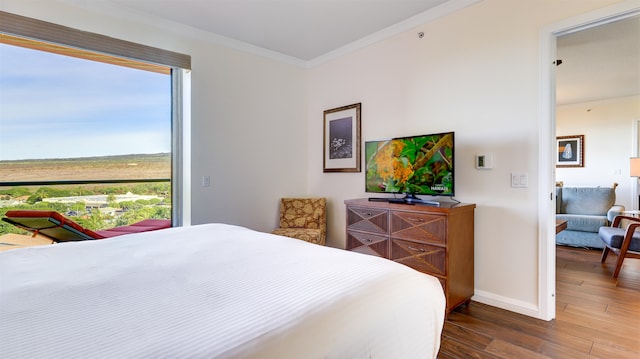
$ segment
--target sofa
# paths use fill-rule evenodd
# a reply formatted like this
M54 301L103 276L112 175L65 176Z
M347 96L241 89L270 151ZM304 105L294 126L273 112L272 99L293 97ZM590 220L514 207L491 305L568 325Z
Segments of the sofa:
M556 244L577 247L597 248L601 249L605 246L598 234L599 228L603 226L609 226L615 217L625 210L624 206L615 204L615 190L617 182L611 187L572 187L556 186L556 220L567 220L567 228L556 234Z

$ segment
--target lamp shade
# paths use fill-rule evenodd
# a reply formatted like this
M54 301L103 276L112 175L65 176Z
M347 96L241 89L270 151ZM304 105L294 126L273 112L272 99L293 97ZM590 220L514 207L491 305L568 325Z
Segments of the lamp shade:
M630 158L630 176L633 177L640 177L640 157L635 157L637 158Z

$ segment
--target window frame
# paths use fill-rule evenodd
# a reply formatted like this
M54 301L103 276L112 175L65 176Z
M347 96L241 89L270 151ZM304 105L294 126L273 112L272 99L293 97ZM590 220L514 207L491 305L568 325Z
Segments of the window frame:
M0 42L21 46L10 42L24 40L33 44L44 43L49 48L36 50L60 53L71 56L84 58L91 61L100 61L125 66L143 62L143 66L130 66L148 70L170 68L171 83L172 163L171 177L172 189L172 226L190 226L190 177L189 173L190 149L190 81L191 57L187 55L72 28L6 12L0 10ZM93 52L98 59L83 57L87 52ZM69 50L60 50L64 47Z

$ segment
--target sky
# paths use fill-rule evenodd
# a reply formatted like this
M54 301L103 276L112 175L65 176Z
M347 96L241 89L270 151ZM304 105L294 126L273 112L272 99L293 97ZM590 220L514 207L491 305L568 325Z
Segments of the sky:
M130 154L171 152L171 77L167 75L97 62L4 44L0 44L0 161L9 160L85 157Z

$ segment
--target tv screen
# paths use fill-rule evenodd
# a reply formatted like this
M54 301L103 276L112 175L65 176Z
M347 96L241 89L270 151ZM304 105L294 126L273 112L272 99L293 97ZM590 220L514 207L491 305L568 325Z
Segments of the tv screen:
M408 198L415 198L415 195L454 196L454 132L441 133L365 142L366 191L374 193L406 193Z

